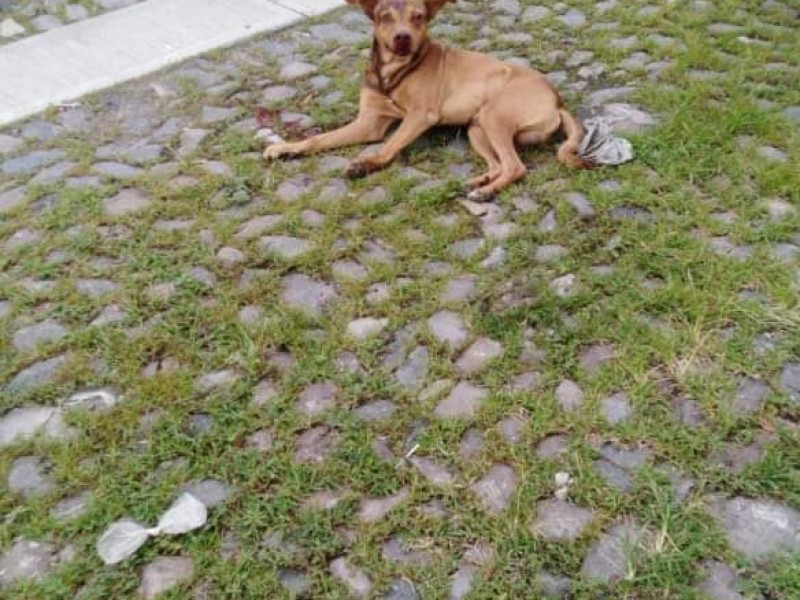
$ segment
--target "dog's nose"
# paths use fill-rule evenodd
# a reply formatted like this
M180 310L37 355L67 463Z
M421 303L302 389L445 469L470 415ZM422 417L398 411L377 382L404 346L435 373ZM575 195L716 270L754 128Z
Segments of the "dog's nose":
M394 41L395 45L401 47L406 47L411 45L412 39L411 35L407 33L400 33L395 36Z

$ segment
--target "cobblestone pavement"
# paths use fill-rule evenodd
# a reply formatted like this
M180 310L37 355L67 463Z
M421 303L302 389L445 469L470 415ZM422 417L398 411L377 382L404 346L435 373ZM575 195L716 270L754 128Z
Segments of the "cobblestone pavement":
M144 0L75 0L71 2L67 0L0 0L0 45L32 35L51 30L72 23L84 20L100 14L139 3Z
M798 307L800 228L800 94L795 9L782 2L590 2L537 6L528 1L462 1L444 10L432 31L437 37L544 69L580 113L628 114L617 126L634 140L638 160L621 168L574 173L557 165L552 147L524 151L532 172L475 218L459 207L460 181L482 167L457 128L430 134L387 171L355 182L344 179L344 166L360 149L270 165L259 160L264 143L342 125L354 116L360 71L370 44L367 20L351 9L223 51L0 131L0 584L3 598L313 598L791 598L800 595L797 554L800 549L800 311ZM151 527L183 489L209 506L209 524L188 535L154 539L121 566L103 567L93 548L108 524L126 516ZM42 3L59 15L61 3Z

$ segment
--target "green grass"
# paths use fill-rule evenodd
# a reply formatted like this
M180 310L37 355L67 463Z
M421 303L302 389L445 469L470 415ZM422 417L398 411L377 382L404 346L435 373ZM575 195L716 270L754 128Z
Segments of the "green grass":
M752 564L731 550L703 500L709 495L768 497L800 509L798 414L776 383L784 363L800 354L799 262L781 263L770 254L775 243L799 243L800 212L771 222L762 201L778 196L800 209L800 134L778 109L800 103L798 38L778 9L761 9L761 2L719 2L704 12L683 4L666 5L652 17L636 15L642 5L621 2L601 17L591 16L592 2L573 3L596 21L617 23L616 30L568 29L553 15L536 24L513 24L534 36L533 46L511 48L540 69L562 70L545 59L553 50L591 50L607 71L584 91L567 91L567 105L577 108L590 90L635 83L631 101L660 116L659 127L634 139L637 161L616 169L570 172L555 163L553 147L526 149L529 176L496 199L518 230L505 244L507 258L501 268L481 268L494 243L466 260L451 255L454 243L482 236L480 224L457 205L461 183L447 169L458 162L483 168L471 151L462 156L449 145L462 131L433 132L404 153L398 165L349 185L348 198L322 203L318 192L341 173L323 174L318 157L264 166L252 136L225 125L199 125L202 106L240 106L242 119L251 116L266 78L279 83L280 60L255 43L213 54L199 67L212 71L234 63L238 70L223 76L233 89L214 96L179 73L153 77L174 87L176 96L155 100L146 80L110 93L151 107L159 122L175 115L211 131L194 156L177 157L178 140L170 140L165 158L196 183L176 191L168 180L146 174L132 182L154 200L146 211L115 220L104 215L101 202L124 186L109 179L97 190L75 191L56 184L28 189L31 203L55 193L59 203L41 214L22 209L0 217L0 241L25 226L42 232L42 240L29 248L0 254L0 299L11 301L12 315L0 320L0 382L40 359L69 351L69 367L57 382L30 393L0 395L0 411L33 403L54 404L78 389L107 385L123 394L124 400L109 413L70 413L66 419L80 433L69 442L22 441L0 452L0 476L22 455L44 456L51 462L58 492L27 502L0 487L0 549L21 537L74 545L78 556L43 580L2 590L8 599L134 598L143 567L159 554L192 556L197 576L164 597L192 598L192 589L205 582L214 598L287 598L277 574L288 567L307 573L311 598L350 598L327 569L331 560L343 554L369 574L377 598L397 576L413 580L422 598L446 598L465 548L482 539L496 548L496 564L479 569L470 598L535 598L536 575L543 569L575 579L574 598L693 599L703 559L720 560L740 569L745 597L790 598L800 595L797 555ZM473 421L443 423L431 418L439 397L425 401L399 388L380 360L397 330L420 324L444 307L438 298L450 278L428 275L429 262L450 263L454 275L476 274L476 295L468 302L447 307L460 313L473 335L502 342L505 355L471 380L491 394ZM126 515L152 525L187 481L206 478L222 480L234 490L203 529L185 536L151 540L132 560L104 569L93 549L108 524ZM300 80L298 96L278 108L307 113L323 131L348 122L355 113L362 48L314 43L306 24L269 37L289 43L333 82L321 92ZM612 523L631 517L658 535L658 550L619 583L605 587L579 578L586 550ZM333 262L358 258L369 241L381 241L395 254L392 264L370 264L367 281L337 283L339 298L320 319L308 318L281 304L281 278L294 271L331 282ZM574 477L569 499L598 515L575 542L546 542L530 531L539 502L552 496L554 475L563 470ZM126 137L123 124L98 94L83 104L104 123L30 147L64 147L80 174L90 174L95 147ZM647 446L652 456L629 494L613 490L591 466L605 441ZM274 233L309 239L316 248L300 258L284 262L233 236L251 216L281 213L286 218ZM420 421L417 455L433 458L457 473L458 486L437 489L409 465L381 462L372 445L383 438L400 460L405 440ZM498 462L514 467L518 485L508 510L490 518L468 488ZM323 465L296 465L292 459L297 434L318 423L337 428L340 446ZM50 316L70 329L68 337L24 356L11 345L16 329ZM699 403L706 423L697 430L682 425L652 380L658 370ZM750 417L733 414L727 401L743 375L761 375L774 388L764 406ZM340 389L336 410L308 419L293 409L298 394L311 382L334 381ZM453 354L421 326L412 332L408 348L424 343L431 353L427 384L457 378ZM763 458L737 474L718 467L711 457L728 443L745 444L770 434ZM434 548L430 567L401 566L381 558L381 545L393 534ZM449 6L440 17L462 27L449 42L469 46L496 17L473 2L460 9L481 19L473 22ZM412 497L378 523L364 525L356 518L361 498L394 494L408 486ZM674 63L655 81L644 71L617 74L617 64L637 50ZM365 316L389 318L385 336L358 345L345 336L348 321ZM87 514L60 524L48 516L56 501L88 489L93 497ZM604 420L599 402L616 391L626 391L634 408L631 420L613 427ZM361 424L351 410L378 398L392 400L399 409L388 423ZM616 357L592 377L577 361L582 347L601 342L613 345ZM314 190L291 204L275 199L276 185L302 172L316 178ZM566 414L556 403L553 390L566 377L578 382L587 397L581 410ZM194 387L199 376L222 369L236 369L240 379L228 388L201 395ZM349 494L332 512L305 511L303 501L316 491L346 489ZM77 293L73 279L112 278L120 288L100 300ZM541 460L534 451L541 440L556 433L568 436L570 453L554 461ZM743 263L716 255L705 240L722 236L753 251ZM472 426L485 432L485 448L472 460L458 455L461 436ZM689 500L677 504L664 466L697 480ZM495 425L514 413L527 417L519 443L506 442ZM444 181L437 189L411 193L417 183L399 176L407 165ZM598 215L584 222L561 196L570 191L585 193ZM102 329L87 326L110 303L125 310L125 321ZM508 381L527 370L541 373L540 387L528 393L508 390ZM262 546L263 537L275 531L302 547L288 556ZM579 278L577 294L560 299L547 284L568 272ZM265 427L274 433L274 449L263 455L246 446L249 436ZM371 285L410 279L374 307L365 300ZM611 211L621 207L645 208L654 219L648 223L614 220ZM251 403L253 388L266 378L280 393L261 408ZM227 244L246 252L245 264L225 268L215 254ZM213 418L213 430L199 437L190 436L186 421L199 412ZM335 365L342 352L354 352L367 375L344 374ZM234 172L230 179L207 175L196 159L223 160ZM141 372L151 361L177 360L179 370L145 379ZM536 247L559 244L569 251L554 263L537 262ZM535 366L520 363L527 332L545 357ZM247 305L260 305L265 315L253 328L241 324L238 314ZM742 25L743 33L711 36L705 28L716 21ZM241 549L232 560L219 557L223 536L235 534ZM284 374L267 359L275 352L290 352L297 362ZM418 509L431 500L440 500L451 517L435 520ZM768 162L755 150L771 144L789 155L786 163ZM55 281L49 292L29 292L19 284L27 278ZM186 275L191 267L205 267L217 278L209 287ZM163 232L153 225L173 218L191 221L187 230ZM513 200L526 194L539 205L532 213L514 213ZM151 297L149 288L173 282L177 291L168 301ZM357 198L379 185L388 199L368 206ZM558 228L544 233L537 226L549 209L556 210ZM766 332L776 340L772 351L758 354L752 345ZM648 41L650 32L673 37L686 51ZM319 228L305 224L301 214L311 208L326 217ZM638 46L619 51L608 41L634 35ZM497 34L488 35L488 51L508 50ZM335 89L345 100L326 107L319 100ZM691 79L693 69L715 70L713 80ZM738 35L767 40L771 46L743 45ZM71 256L63 265L48 261L56 249ZM608 178L621 184L615 193L597 187ZM738 217L730 224L714 217L729 210ZM201 240L206 230L219 242L212 248ZM139 422L149 413L157 416L146 431ZM125 226L119 238L100 227ZM119 266L104 266L97 257L119 259ZM614 267L606 276L593 271L598 264ZM764 64L779 62L787 68L767 71ZM251 268L260 274L244 286ZM452 228L439 219L455 215Z

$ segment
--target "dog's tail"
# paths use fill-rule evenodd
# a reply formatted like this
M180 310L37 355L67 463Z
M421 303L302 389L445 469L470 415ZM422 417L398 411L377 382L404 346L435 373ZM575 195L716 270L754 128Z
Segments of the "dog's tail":
M592 162L579 156L578 152L585 133L583 128L579 121L570 113L564 109L560 109L560 113L563 130L567 138L558 149L557 157L560 162L565 165L574 168L588 169L594 166Z

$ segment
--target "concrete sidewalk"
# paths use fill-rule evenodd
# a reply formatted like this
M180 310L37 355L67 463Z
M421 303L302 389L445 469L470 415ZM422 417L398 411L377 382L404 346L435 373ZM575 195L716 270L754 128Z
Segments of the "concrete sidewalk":
M84 95L155 71L189 57L232 44L262 32L280 29L307 17L320 14L343 5L342 0L219 0L151 0L128 8L111 12L92 19L50 31L0 48L0 126L37 113L51 106L76 99Z

